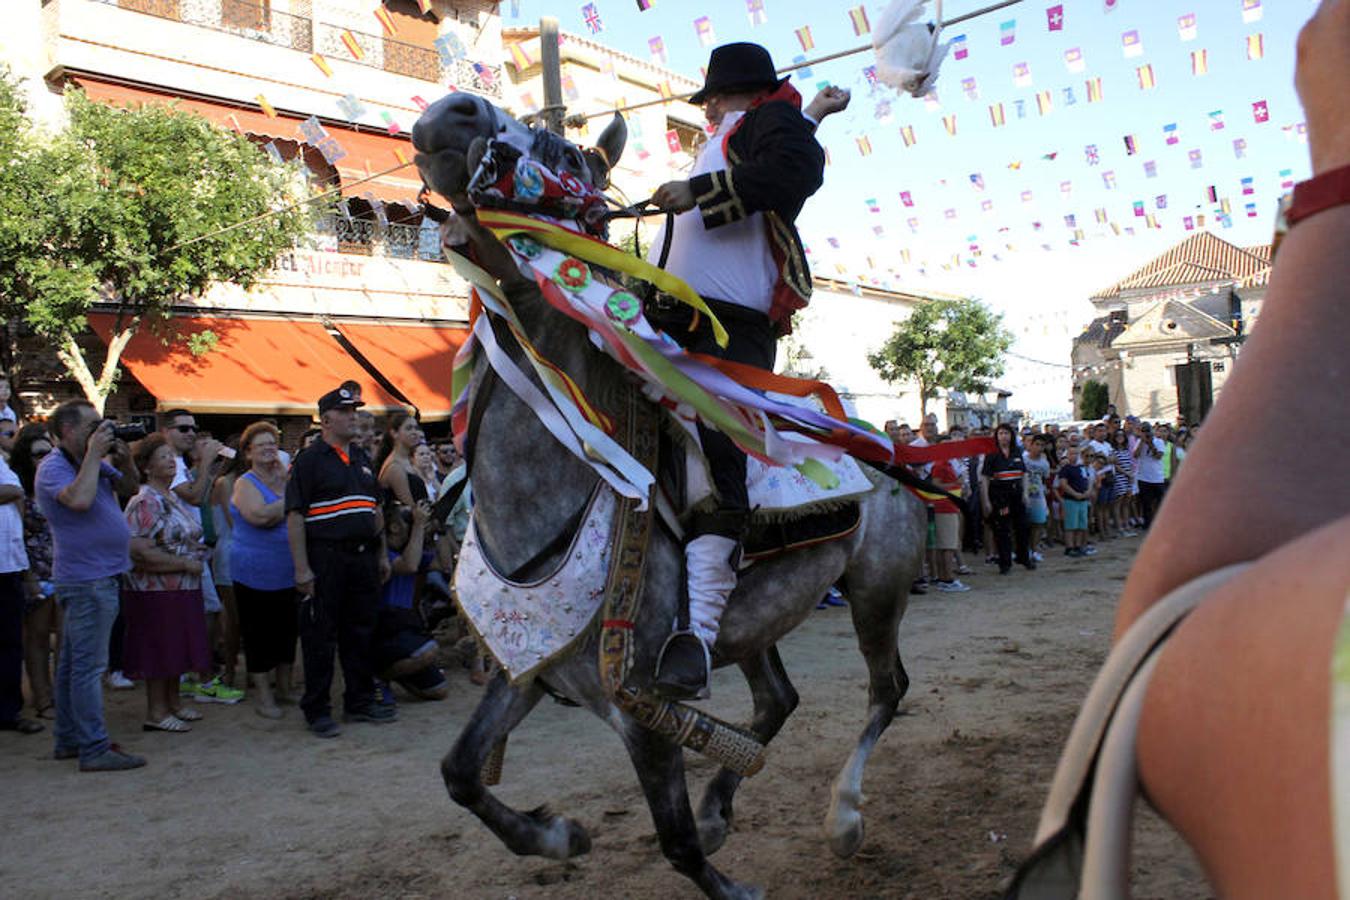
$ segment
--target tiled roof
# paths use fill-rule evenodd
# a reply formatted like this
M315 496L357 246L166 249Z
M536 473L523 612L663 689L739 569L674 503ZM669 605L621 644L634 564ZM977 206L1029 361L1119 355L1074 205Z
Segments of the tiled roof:
M1112 343L1126 328L1125 324L1118 316L1108 315L1094 319L1074 341L1075 344L1083 343L1103 348L1109 347Z
M1268 247L1264 256L1258 254L1259 248L1244 249L1229 243L1208 232L1200 232L1186 239L1117 283L1094 294L1092 299L1108 299L1120 296L1123 292L1152 289L1215 281L1243 279L1256 273L1268 265Z

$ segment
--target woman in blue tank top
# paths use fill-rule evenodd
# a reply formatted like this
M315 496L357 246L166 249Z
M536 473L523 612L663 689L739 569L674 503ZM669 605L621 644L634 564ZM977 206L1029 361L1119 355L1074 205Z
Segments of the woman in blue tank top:
M261 716L275 719L283 715L276 701L289 699L298 625L298 610L294 582L294 572L285 523L284 497L287 474L279 456L279 431L269 422L257 422L245 429L240 441L240 452L246 459L249 469L236 480L230 503L232 573L248 672L257 696L255 710ZM274 673L276 682L275 696L269 681Z

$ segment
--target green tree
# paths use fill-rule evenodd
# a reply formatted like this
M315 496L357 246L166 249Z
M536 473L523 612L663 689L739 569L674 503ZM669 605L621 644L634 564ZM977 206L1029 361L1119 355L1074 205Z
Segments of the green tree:
M0 257L11 263L0 267L0 307L8 318L20 318L50 342L67 370L100 411L116 381L121 353L140 326L162 328L164 340L176 340L169 323L173 306L199 296L215 282L234 282L246 287L271 267L277 255L308 233L319 210L300 204L309 191L299 167L275 165L244 137L217 127L200 117L158 104L122 109L95 103L73 89L67 96L68 127L60 133L39 132L26 120L16 85L6 72L0 72ZM86 315L95 301L114 305L117 319L102 362L86 359L76 338L87 326ZM208 350L212 342L199 340L187 352Z
M1079 403L1079 418L1083 420L1097 420L1105 416L1109 402L1109 390L1107 384L1090 378L1083 383Z
M1013 337L1002 325L1002 316L993 312L976 299L932 300L919 306L910 317L897 324L893 333L881 347L867 355L868 362L886 381L893 384L910 380L917 381L920 392L921 413L927 414L927 400L937 397L939 388L976 392L987 390L991 381L1004 373L1004 354L1012 344Z

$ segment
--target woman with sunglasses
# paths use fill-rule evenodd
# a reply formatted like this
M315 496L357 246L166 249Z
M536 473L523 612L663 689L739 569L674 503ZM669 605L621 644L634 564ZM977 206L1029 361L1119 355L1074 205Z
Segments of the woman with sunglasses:
M54 449L44 424L31 423L20 430L11 453L10 464L24 488L23 518L24 540L29 562L24 585L25 594L23 636L25 665L30 686L30 699L37 718L54 719L54 699L52 675L55 660L52 648L60 645L61 609L56 602L52 579L52 536L47 521L34 500L34 479L38 464Z

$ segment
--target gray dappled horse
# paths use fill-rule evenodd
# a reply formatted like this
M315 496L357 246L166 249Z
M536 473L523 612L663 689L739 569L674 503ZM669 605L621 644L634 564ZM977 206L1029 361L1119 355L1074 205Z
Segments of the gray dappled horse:
M911 583L918 574L926 527L922 504L893 481L868 470L877 487L861 500L861 527L847 537L755 564L741 575L715 646L715 665L738 664L754 697L753 734L767 745L799 701L781 662L775 643L809 617L820 597L837 581L845 588L858 641L869 671L869 719L857 745L835 781L825 827L834 853L846 858L862 845L861 786L864 765L877 740L892 720L909 683L897 652L897 634ZM480 703L441 766L452 799L474 812L513 852L561 859L588 852L591 840L580 823L542 808L522 813L503 804L485 787L480 774L494 747L522 721L549 688L582 705L616 729L630 755L649 805L664 856L712 898L760 897L759 890L724 877L706 858L724 842L732 820L732 799L741 777L724 768L709 782L696 818L690 806L681 748L641 726L612 702L600 682L595 635L586 645L524 685L513 686L500 674L490 682ZM515 580L532 581L554 570L567 547L531 563L587 502L599 476L555 443L531 410L503 385L486 393L472 449L475 524L483 550L498 571L513 572ZM592 149L583 151L557 136L528 129L480 97L454 93L429 106L412 131L418 167L428 186L467 210L466 183L483 145L479 138L506 137L549 167L602 186L623 150L627 129L617 115ZM500 281L533 344L603 408L620 394L625 377L618 364L589 345L583 326L552 309L497 239L471 222L471 242L479 263ZM644 605L635 636L634 675L648 678L683 595L683 551L676 538L660 527L652 529L645 569ZM520 347L506 343L518 365L527 370ZM477 378L494 378L481 358Z

